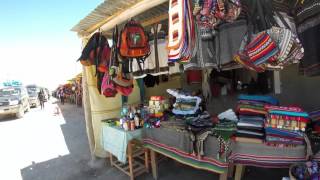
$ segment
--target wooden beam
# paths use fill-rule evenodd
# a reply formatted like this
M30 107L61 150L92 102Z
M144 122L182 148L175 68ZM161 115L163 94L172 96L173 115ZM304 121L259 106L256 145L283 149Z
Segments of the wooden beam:
M169 15L168 17L168 13L166 13L155 17L142 22L141 25L145 27L148 26L158 23L164 20L168 19Z
M162 4L166 2L168 2L168 0L142 0L137 3L127 9L126 9L115 14L109 17L103 21L90 28L86 31L92 35L94 33L100 28L101 31L108 31L115 27L117 25L123 23L128 20L152 8ZM148 22L152 24L152 21Z

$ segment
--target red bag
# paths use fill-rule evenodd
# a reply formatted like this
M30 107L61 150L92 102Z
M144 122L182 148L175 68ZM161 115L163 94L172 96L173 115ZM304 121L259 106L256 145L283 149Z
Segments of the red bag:
M148 56L150 52L150 47L148 42L148 38L144 31L143 27L138 23L136 21L130 20L125 26L121 32L120 37L119 45L120 51L120 55L124 57L133 58L137 58L141 57Z
M99 56L101 57L101 55L99 55L99 50L100 49L104 47L106 43L108 43L106 38L99 32L97 32L90 38L88 42L84 48L80 57L78 60L80 61L82 65L86 66L95 65L99 64L98 61Z

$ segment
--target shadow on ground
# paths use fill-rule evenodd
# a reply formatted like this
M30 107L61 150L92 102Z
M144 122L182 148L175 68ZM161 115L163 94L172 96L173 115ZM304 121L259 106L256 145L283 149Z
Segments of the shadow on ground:
M56 103L60 108L66 122L60 126L63 133L70 154L39 163L34 163L27 167L21 169L21 175L24 180L126 180L130 178L115 168L111 167L107 161L100 159L99 161L103 162L101 167L93 169L89 167L90 155L88 142L85 127L84 113L82 108L67 103L63 105ZM189 180L210 180L219 179L217 174L195 169L178 163L171 160L165 160L159 164L159 179L166 180L174 180L178 179ZM262 180L279 179L287 175L288 170L286 169L279 170L273 169L273 170L258 168L247 168L243 179L248 180L254 180L258 179ZM137 177L138 180L153 180L151 173Z

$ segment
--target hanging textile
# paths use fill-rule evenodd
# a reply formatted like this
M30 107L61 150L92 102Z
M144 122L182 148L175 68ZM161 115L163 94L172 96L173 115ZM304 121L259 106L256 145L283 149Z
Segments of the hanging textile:
M320 52L317 47L320 47L320 39L314 37L318 37L320 33L320 2L317 0L306 0L302 3L299 3L296 8L295 14L295 18L296 22L298 35L305 50L305 55L303 59L300 64L300 70L304 75L309 76L316 76L320 75Z
M191 10L191 5L189 0L169 0L169 40L168 45L169 53L168 58L169 56L169 62L174 62L185 63L189 62L193 55L193 51L195 46L195 31L194 22Z

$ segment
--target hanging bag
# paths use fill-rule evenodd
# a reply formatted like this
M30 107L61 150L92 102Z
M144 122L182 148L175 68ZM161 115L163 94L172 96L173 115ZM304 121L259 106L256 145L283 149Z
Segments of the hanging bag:
M105 58L110 60L109 61L105 61L105 63L108 63L104 66L107 67L102 81L101 89L101 93L106 97L115 97L117 93L117 91L113 81L112 80L114 73L113 69L115 58L118 56L115 56L116 50L116 45L114 44L108 55L109 55L109 58ZM115 37L116 31L116 27L115 30L113 32L113 40ZM106 53L105 55L107 55Z
M112 71L115 71L112 80L118 93L119 93L124 96L127 96L131 94L133 90L133 80L132 73L129 73L125 71L126 67L124 67L124 62L126 62L126 60L121 56L119 56L119 49L117 45L118 45L119 38L118 31L118 27L116 26L113 37L113 45L114 45L112 50L113 64L115 64L118 66Z
M145 60L150 54L150 46L148 42L148 38L142 26L137 22L133 20L130 20L121 31L120 36L119 44L118 46L120 50L120 54L123 58L124 62L123 63L125 69L124 70L129 72L133 72L133 61L135 58L140 71L143 75L143 71L142 64L143 66Z

